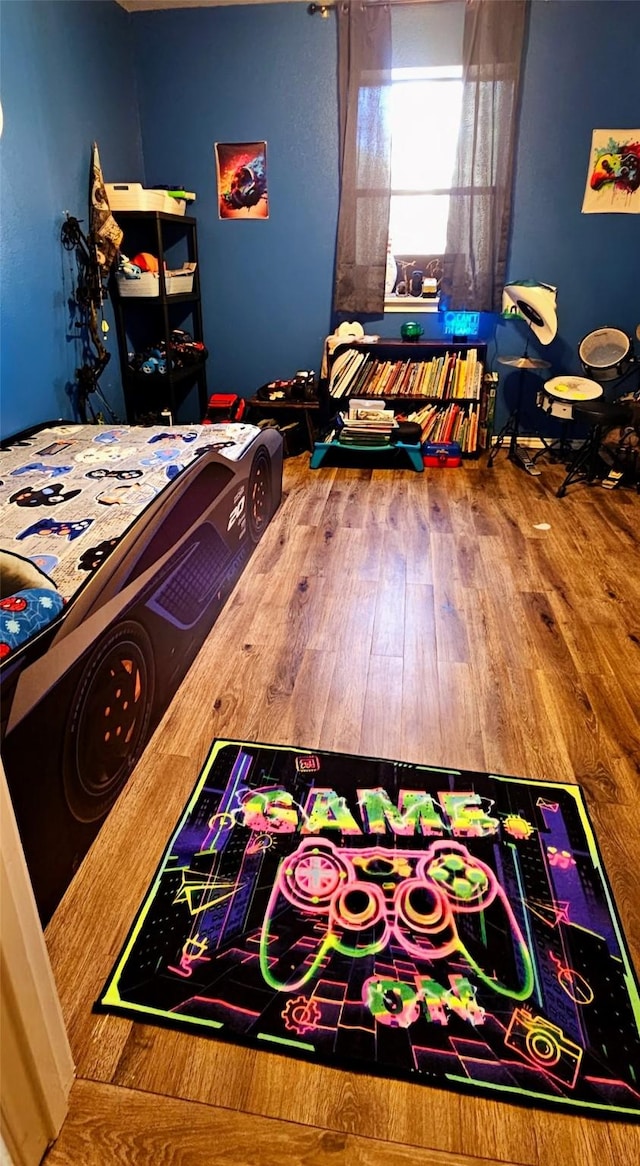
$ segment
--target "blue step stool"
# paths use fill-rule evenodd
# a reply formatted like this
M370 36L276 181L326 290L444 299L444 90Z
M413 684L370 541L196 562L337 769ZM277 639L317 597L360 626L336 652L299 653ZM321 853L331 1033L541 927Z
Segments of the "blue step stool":
M388 455L397 451L405 453L414 469L421 473L424 469L421 445L396 442L386 446L376 445L352 445L342 444L338 441L330 441L328 442L315 442L310 461L310 469L316 469L321 466L328 453L333 452L350 454L363 452Z

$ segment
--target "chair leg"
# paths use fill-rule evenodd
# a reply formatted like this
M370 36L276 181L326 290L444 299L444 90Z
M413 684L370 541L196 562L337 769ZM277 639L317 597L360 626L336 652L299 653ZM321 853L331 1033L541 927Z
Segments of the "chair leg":
M569 485L580 477L590 483L596 477L598 453L602 439L602 426L594 425L584 442L577 452L573 460L568 467L567 475L561 485L556 492L556 497L563 497Z

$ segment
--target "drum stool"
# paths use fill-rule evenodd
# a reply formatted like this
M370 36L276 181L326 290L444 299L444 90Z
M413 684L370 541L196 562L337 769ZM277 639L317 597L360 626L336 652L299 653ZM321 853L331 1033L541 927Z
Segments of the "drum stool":
M566 374L552 378L539 389L536 402L539 408L560 422L560 437L552 439L540 435L543 447L533 458L534 462L546 453L555 461L570 461L572 450L569 438L569 427L575 422L574 409L587 401L594 401L602 397L603 391L602 386L591 380L581 377Z
M600 465L599 450L605 435L613 428L627 424L632 414L628 407L609 402L603 399L599 399L572 406L575 419L590 424L590 431L569 465L567 475L556 493L558 497L563 497L569 485L576 480L585 481L589 484L597 478Z

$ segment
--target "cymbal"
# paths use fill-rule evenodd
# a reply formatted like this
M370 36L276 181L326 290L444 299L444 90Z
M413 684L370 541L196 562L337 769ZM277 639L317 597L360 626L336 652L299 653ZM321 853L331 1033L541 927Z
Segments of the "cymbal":
M541 369L551 367L551 363L542 359L525 356L513 357L505 356L507 357L498 357L498 362L504 365L522 369Z

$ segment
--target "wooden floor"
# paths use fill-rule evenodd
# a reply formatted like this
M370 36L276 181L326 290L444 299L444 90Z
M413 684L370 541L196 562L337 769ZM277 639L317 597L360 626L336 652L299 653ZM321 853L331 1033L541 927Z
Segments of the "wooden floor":
M474 1166L483 1162L613 1166L640 1161L640 1127L532 1110L391 1080L374 1079L90 1012L215 735L230 736L583 784L636 968L640 963L640 496L575 485L562 501L554 496L563 468L545 464L541 478L530 478L501 455L491 471L484 460L456 470L308 470L308 455L286 461L284 502L46 932L77 1067L69 1118L45 1163L89 1166L224 1163L384 1166Z

